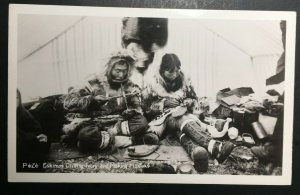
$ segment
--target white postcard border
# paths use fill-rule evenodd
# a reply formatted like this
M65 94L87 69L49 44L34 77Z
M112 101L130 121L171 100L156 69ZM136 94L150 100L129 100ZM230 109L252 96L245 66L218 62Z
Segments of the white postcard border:
M180 183L203 184L228 184L271 185L291 185L292 167L292 156L294 100L295 50L296 12L268 11L259 11L203 10L171 9L130 8L94 7L70 6L32 5L25 5L11 4L9 10L9 38L8 93L8 182L92 182L115 183ZM286 58L285 95L284 128L282 176L264 176L230 175L189 175L139 174L134 174L82 173L16 173L16 114L15 110L16 106L17 70L17 21L19 14L67 15L81 16L99 16L122 17L126 16L133 17L153 17L176 18L201 19L244 20L287 20L286 45Z

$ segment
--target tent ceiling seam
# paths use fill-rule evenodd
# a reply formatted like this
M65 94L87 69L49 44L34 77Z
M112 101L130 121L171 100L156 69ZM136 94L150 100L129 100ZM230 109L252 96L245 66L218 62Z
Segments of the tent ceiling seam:
M248 52L243 49L239 47L235 44L219 34L219 33L216 32L204 25L203 24L204 28L205 28L209 31L211 32L225 41L239 50L243 53L249 56L250 57L252 57L252 55L248 53Z
M84 19L87 17L85 16L81 17L78 21L75 22L67 28L60 33L56 35L56 36L40 46L28 54L24 57L22 59L18 60L18 64L19 63L23 61L34 54L35 53L39 50L43 48L53 41L54 40L61 36L63 34L70 30L72 28L79 23Z

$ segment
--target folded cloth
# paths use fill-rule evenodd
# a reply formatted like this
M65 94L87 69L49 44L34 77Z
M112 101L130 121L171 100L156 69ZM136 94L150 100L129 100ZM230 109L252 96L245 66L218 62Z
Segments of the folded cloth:
M226 97L225 97L221 99L222 101L223 102L227 104L229 106L235 105L235 104L239 103L240 99L238 96L234 95Z
M222 98L227 97L234 95L239 96L237 97L247 96L255 92L253 90L251 87L241 87L239 88L235 88L237 89L230 90L230 88L223 89L218 92L217 95L217 100L222 101Z

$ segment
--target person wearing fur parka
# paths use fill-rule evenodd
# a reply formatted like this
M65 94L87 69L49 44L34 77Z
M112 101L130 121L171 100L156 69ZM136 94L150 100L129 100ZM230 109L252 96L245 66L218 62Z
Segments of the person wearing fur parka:
M71 137L75 135L76 142L78 140L77 145L81 150L86 152L104 150L110 146L125 147L136 144L156 144L158 140L157 136L151 133L146 134L148 123L142 112L140 97L140 88L128 79L133 60L124 49L113 53L106 65L105 72L102 76L96 75L82 86L71 88L68 95L64 98L64 107L68 113L75 113L80 114L86 119L74 119L72 123L64 126L64 132ZM103 122L103 118L109 118L115 121L108 124Z
M188 79L180 69L181 63L177 55L173 54L165 54L162 58L159 68L157 68L156 72L152 78L147 78L148 82L143 91L142 89L143 105L144 111L146 116L149 117L150 122L154 116L154 119L157 115L167 109L173 108L181 104L185 101L192 101L197 99L197 96L189 78Z
M154 78L142 92L145 115L150 122L148 131L157 134L161 139L165 133L175 134L177 136L180 142L194 161L196 170L202 172L206 172L208 167L208 157L209 155L217 160L221 163L225 161L232 151L234 145L230 142L221 142L213 139L207 131L208 126L199 120L199 102L193 86L191 84L190 80L186 78L184 74L181 70L181 63L177 55L168 53L163 56L157 75L156 73Z
M126 106L124 98L122 97L123 93L128 94L135 94L127 98L127 104L128 108L142 114L141 106L141 102L138 95L140 92L140 88L128 80L129 75L133 60L130 56L125 50L112 53L112 54L109 60L106 64L104 74L95 74L89 77L86 82L79 86L75 87L71 87L68 94L64 99L64 107L67 111L72 112L78 112L90 114L94 112L104 115L119 114L126 110ZM117 75L112 75L116 72Z

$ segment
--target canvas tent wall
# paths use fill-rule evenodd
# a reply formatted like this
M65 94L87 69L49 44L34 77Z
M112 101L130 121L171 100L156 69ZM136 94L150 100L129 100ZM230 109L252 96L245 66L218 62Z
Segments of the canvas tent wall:
M281 33L279 25L280 21L241 21L169 19L169 37L165 52L178 54L182 64L182 68L190 77L199 96L215 96L216 92L223 88L252 87L256 93L263 94L264 90L265 79L275 73L276 63L283 50L281 39ZM67 93L68 87L79 84L90 74L103 71L104 65L109 53L121 47L121 18L116 18L64 16L45 16L21 15L18 22L18 87L22 92L24 101L28 101L33 98L63 93Z

